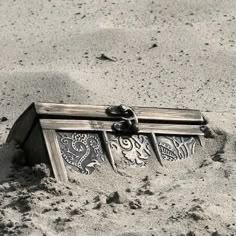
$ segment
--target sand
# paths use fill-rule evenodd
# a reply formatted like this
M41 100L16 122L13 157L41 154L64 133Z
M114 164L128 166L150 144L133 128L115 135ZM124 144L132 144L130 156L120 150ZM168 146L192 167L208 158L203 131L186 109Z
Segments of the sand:
M0 64L0 121L0 143L4 143L10 128L16 119L32 101L86 104L117 104L124 103L130 105L200 109L209 120L209 125L213 130L214 137L206 139L206 148L197 147L194 157L183 161L166 163L162 169L158 164L151 169L145 168L135 173L129 173L125 176L118 176L111 172L105 173L101 170L87 178L71 173L69 184L58 183L49 176L47 167L43 165L31 167L15 167L11 161L24 154L16 147L3 145L0 149L0 235L133 235L137 236L146 235L236 235L236 207L235 188L236 172L235 129L236 125L235 116L236 109L234 101L235 87L235 19L236 7L234 1L172 1L168 0L152 1L143 0L137 1L25 1L1 1L0 6L0 47L1 51ZM102 53L114 61L101 59Z

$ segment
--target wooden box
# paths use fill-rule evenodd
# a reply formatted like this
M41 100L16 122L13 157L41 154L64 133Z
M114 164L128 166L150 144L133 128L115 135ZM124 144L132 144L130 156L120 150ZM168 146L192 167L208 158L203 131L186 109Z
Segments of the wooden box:
M154 153L157 164L163 165L163 160L172 161L186 158L193 155L197 137L201 142L204 135L203 130L205 121L200 111L196 110L156 108L142 107L128 107L123 105L117 106L100 106L67 104L33 103L17 120L11 130L7 139L7 142L14 140L19 144L26 154L28 166L43 162L49 165L55 178L61 181L67 181L67 166L73 167L80 174L91 174L97 166L107 162L114 171L118 173L118 162L128 166L139 167L147 166L150 156Z

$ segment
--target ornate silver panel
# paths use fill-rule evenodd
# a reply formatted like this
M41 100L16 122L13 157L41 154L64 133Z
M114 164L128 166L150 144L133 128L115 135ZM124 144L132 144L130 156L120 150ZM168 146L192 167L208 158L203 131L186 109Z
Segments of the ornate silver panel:
M159 149L161 154L161 158L165 160L169 160L171 161L179 159L184 159L190 157L194 154L194 149L196 142L195 138L194 137L184 136L160 136L156 135L156 137Z
M57 137L62 155L64 160L67 164L72 166L76 169L83 174L91 174L94 170L96 165L100 165L100 163L104 161L104 154L101 145L100 139L98 134L92 133L65 132L57 132Z
M151 155L150 148L151 148L148 137L143 135L122 136L118 136L111 134L109 135L110 141L110 146L112 151L115 155L115 162L119 161L123 162L126 166L136 166L143 167L147 165L148 159Z
M114 161L117 167L145 167L148 163L150 156L154 154L152 145L156 145L158 149L159 157L164 160L171 161L184 159L190 157L194 154L194 149L196 142L195 137L185 136L162 136L156 135L156 142L151 142L152 138L149 134L117 135L113 133L108 133L108 141ZM57 132L57 137L62 156L66 164L71 166L83 174L90 174L94 171L95 167L101 164L105 159L105 155L101 143L100 137L98 133L78 132Z

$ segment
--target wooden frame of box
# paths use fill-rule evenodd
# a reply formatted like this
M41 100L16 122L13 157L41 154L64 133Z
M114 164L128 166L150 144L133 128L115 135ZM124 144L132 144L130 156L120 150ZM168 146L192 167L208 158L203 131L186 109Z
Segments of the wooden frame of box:
M101 164L105 155L114 171L117 172L116 160L113 154L113 148L119 148L127 165L142 166L147 165L151 147L155 154L157 162L163 166L163 160L171 160L183 159L193 155L196 136L202 145L204 141L204 136L203 129L206 123L200 111L196 110L141 107L130 107L138 120L138 128L137 132L120 133L115 131L113 127L115 122L120 122L126 120L121 116L113 116L108 114L107 109L111 106L78 105L74 104L33 103L29 107L17 120L11 130L6 142L16 141L25 152L27 159L27 164L32 165L43 162L50 166L54 177L58 180L66 182L68 180L66 166L70 165L83 174L91 174L97 165Z

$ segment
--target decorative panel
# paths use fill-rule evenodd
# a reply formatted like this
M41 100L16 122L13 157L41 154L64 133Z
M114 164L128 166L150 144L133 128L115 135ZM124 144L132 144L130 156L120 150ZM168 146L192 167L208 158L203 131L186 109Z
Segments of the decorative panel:
M172 161L180 159L184 159L190 157L194 154L194 148L196 143L196 139L194 137L184 136L160 136L156 135L156 137L161 156L162 159Z
M149 139L146 135L132 135L128 136L122 135L124 136L112 134L111 133L109 134L110 144L111 150L114 156L115 162L115 163L122 164L123 167L127 166L138 167L145 167L148 163L148 159L150 158L151 154L151 145Z
M105 159L105 156L103 152L100 139L99 134L95 133L73 132L57 132L57 137L59 144L62 156L67 165L73 166L77 170L83 174L90 174L94 171L95 167L100 165Z

